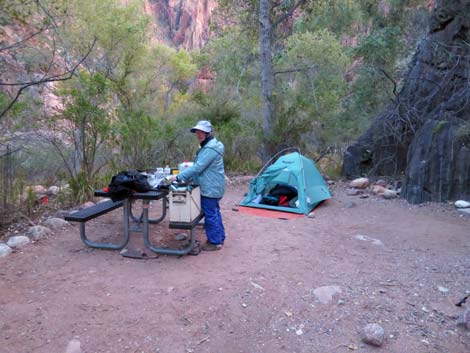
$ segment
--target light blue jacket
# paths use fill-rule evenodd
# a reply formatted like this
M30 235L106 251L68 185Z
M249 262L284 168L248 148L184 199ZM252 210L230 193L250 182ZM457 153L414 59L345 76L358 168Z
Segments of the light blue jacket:
M183 170L177 177L177 181L188 181L192 179L193 183L200 186L201 196L212 198L222 198L225 190L225 180L223 156L224 154L224 145L214 137L208 141L196 154L193 166Z

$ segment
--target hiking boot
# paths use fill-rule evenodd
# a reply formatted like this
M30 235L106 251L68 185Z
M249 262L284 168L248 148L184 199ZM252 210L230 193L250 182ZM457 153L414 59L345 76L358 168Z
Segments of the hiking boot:
M213 244L209 242L207 242L202 246L202 250L207 251L214 251L221 250L223 245L221 244Z

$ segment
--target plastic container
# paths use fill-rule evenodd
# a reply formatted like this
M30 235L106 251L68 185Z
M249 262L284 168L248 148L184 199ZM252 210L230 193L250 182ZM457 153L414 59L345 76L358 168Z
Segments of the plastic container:
M165 170L161 167L157 167L159 168L156 168L156 171L155 176L160 179L164 177L165 176L164 171Z

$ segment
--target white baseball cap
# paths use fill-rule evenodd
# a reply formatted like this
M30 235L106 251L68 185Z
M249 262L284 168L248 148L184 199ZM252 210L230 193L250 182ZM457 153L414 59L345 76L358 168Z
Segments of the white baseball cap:
M190 129L190 132L195 133L197 129L206 133L211 133L212 131L212 126L210 122L205 120L200 120L195 126Z

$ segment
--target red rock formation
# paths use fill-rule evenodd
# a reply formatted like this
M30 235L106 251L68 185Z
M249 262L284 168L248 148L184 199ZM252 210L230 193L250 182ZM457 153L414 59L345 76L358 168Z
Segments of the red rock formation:
M209 22L212 10L216 7L216 0L146 0L145 9L155 19L154 28L157 40L162 40L174 46L189 50L203 47L206 43L209 37Z

